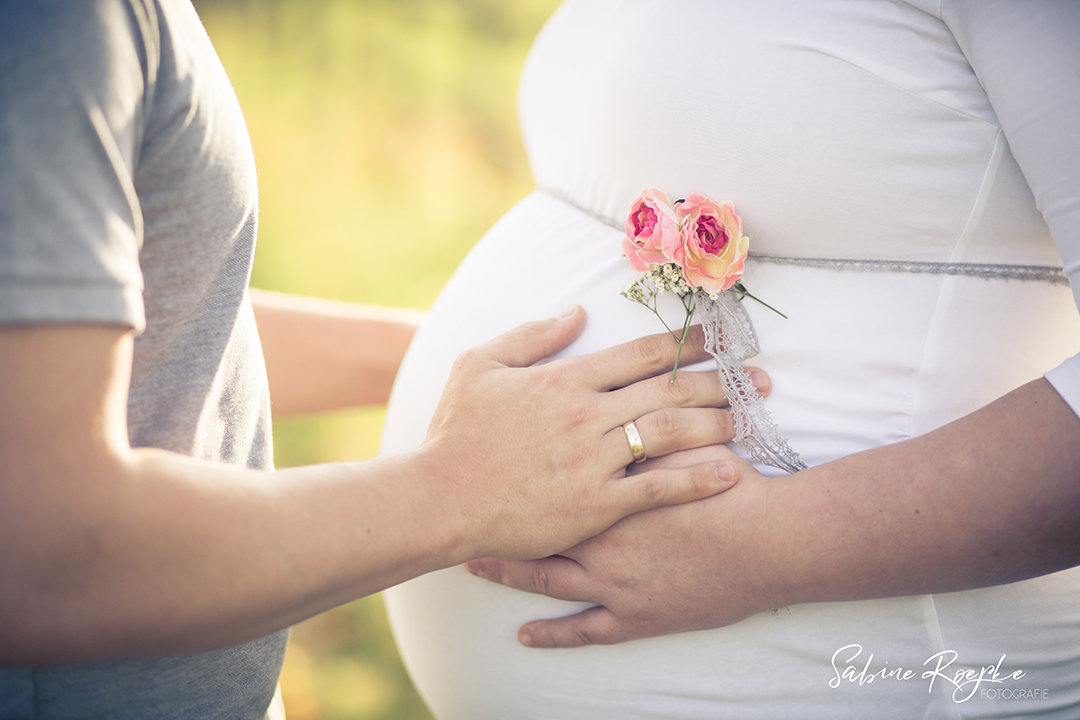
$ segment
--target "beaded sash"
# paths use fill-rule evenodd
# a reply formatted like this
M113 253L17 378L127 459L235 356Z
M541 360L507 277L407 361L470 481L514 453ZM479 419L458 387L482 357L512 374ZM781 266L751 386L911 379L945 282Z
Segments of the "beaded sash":
M789 257L758 254L751 252L748 257L760 262L794 266L859 271L902 272L967 276L995 279L1044 282L1056 285L1067 286L1071 283L1059 267L980 263L958 263L887 260ZM624 223L596 212L577 203L561 192L546 188L536 188L540 192L568 205L599 222L620 231L624 230Z

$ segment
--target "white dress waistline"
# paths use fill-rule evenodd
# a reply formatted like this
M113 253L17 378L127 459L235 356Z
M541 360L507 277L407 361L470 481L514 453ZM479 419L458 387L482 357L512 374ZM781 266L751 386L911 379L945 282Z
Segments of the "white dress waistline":
M1044 282L1056 285L1069 286L1069 280L1058 267L986 263L970 263L861 259L792 257L759 254L750 252L748 258L756 261L783 265L853 271L902 272L979 277L990 279ZM624 230L625 225L614 219L579 204L560 191L550 188L538 187L537 191L572 207L599 222L620 231Z

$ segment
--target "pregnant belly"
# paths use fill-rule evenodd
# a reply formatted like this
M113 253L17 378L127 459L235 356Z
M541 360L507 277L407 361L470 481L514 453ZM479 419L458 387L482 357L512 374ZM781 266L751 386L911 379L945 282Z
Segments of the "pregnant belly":
M1001 654L1061 643L1062 618L1043 611L1079 590L1074 573L988 591L854 603L797 606L759 615L733 627L604 647L559 651L531 651L516 644L516 629L527 620L576 612L585 606L517 592L479 580L455 567L386 591L389 613L404 658L422 694L440 718L640 718L925 717L958 717L955 702L940 686L931 693L925 681L859 683L837 678L836 651L856 643L866 650L852 664L870 659L923 672L923 662L942 650L955 649L969 665L994 664ZM751 262L744 279L750 290L789 315L785 320L760 307L749 307L763 350L753 362L769 371L775 389L766 403L781 432L809 465L928 431L1039 375L1080 347L1070 291L1036 283L1009 283L1003 288L981 279L785 267ZM456 354L521 322L556 314L570 302L583 304L590 318L583 334L565 353L587 353L663 329L649 312L618 294L634 278L619 250L620 233L547 196L532 195L509 213L478 245L444 290L410 349L395 386L384 433L384 452L408 450L420 443ZM1064 630L1072 645L1046 673L1066 705L1080 694L1075 658L1080 652L1080 621ZM682 310L674 300L667 310L678 321ZM946 630L964 646L950 648ZM998 706L980 705L989 718Z

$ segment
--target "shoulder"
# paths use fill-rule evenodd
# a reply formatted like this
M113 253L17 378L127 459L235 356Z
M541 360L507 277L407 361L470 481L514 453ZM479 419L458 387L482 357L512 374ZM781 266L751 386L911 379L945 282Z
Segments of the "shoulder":
M39 76L60 71L88 77L104 69L112 69L107 64L119 54L132 51L144 59L157 53L157 12L154 4L140 0L0 0L0 54L5 75L34 73Z
M140 283L138 267L139 217L129 178L137 161L148 95L157 61L157 12L142 0L0 0L0 104L4 115L0 137L0 267L21 281L0 285L0 319L26 321L63 318L120 321L137 327L142 321L135 297ZM98 292L103 284L112 288L109 301L89 301L85 288ZM55 292L58 277L70 282L63 302Z
M0 98L11 120L18 125L21 121L86 124L84 116L88 108L99 108L107 125L114 128L130 125L132 115L142 115L142 105L148 88L152 86L159 50L157 14L152 5L138 0L0 0Z

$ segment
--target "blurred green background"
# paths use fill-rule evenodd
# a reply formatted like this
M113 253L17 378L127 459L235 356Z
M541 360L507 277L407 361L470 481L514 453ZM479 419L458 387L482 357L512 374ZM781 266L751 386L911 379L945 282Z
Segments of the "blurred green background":
M239 95L253 141L260 182L260 225L253 286L347 301L426 309L468 250L501 214L533 188L519 138L516 113L516 80L531 41L560 0L196 0L196 5ZM294 630L281 683L290 720L430 719L402 667L387 626L381 598L373 596L302 623ZM384 411L373 409L275 423L275 458L279 467L375 455Z

